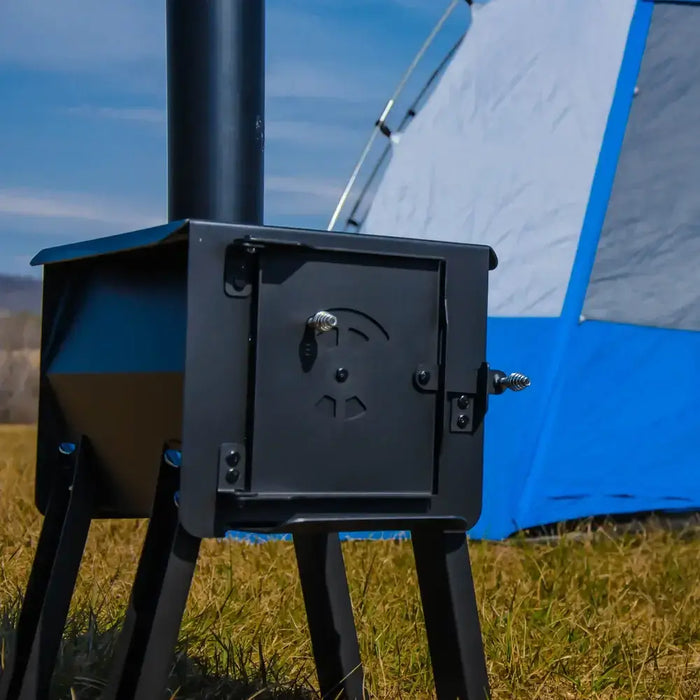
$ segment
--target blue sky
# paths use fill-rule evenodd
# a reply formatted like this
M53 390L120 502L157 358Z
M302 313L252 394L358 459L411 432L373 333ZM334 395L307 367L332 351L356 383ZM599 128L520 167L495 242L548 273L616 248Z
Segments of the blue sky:
M27 264L40 248L162 223L166 219L165 0L17 0L0 3L0 272L37 275ZM448 0L267 0L266 153L265 223L325 228L335 203L374 122L411 59L448 4ZM468 9L465 2L453 15L407 88L406 99L410 98L467 25ZM404 114L398 108L394 120Z

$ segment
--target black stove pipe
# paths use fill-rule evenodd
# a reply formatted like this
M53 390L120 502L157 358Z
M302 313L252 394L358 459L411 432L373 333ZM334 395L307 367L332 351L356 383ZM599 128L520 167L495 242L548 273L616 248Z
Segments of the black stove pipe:
M168 217L170 221L188 218L231 223L263 224L264 168L265 44L265 0L167 0L168 161Z

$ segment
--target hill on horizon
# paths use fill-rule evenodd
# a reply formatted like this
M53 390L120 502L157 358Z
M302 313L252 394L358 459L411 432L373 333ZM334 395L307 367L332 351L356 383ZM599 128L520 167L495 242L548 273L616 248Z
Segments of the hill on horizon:
M12 314L23 313L28 313L39 315L41 311L42 287L42 279L25 276L17 276L5 274L0 274L0 312L4 311Z

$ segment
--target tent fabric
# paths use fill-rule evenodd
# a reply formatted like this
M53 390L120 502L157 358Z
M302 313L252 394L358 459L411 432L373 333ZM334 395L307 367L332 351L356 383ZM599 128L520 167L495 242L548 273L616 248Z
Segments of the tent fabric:
M526 391L511 400L502 399L490 401L486 437L483 512L470 537L498 540L520 529L593 515L700 508L700 454L689 448L700 429L700 413L696 410L694 397L683 382L664 383L662 394L651 390L672 367L692 375L700 370L700 334L590 321L575 328L563 371L556 378L562 395L539 460L534 460L538 436L551 407L547 397L536 391ZM560 319L491 319L488 328L488 354L495 367L508 363L529 369L534 387L542 383L550 367L552 342L564 321Z
M532 383L531 387L515 396L508 395L491 398L485 426L485 437L482 512L478 521L470 533L472 537L495 539L506 537L520 528L520 500L531 479L532 468L538 452L539 438L547 415L549 394L545 389L554 364L554 355L558 337L562 332L564 324L561 318L510 318L492 317L488 319L487 336L487 357L492 368L526 371Z
M700 197L696 194L700 171L700 141L695 137L700 115L700 0L556 0L492 0L476 10L465 40L431 96L397 143L362 230L371 233L492 244L502 263L491 277L487 357L492 367L525 372L533 379L529 390L490 401L486 431L483 511L470 536L498 540L520 529L593 515L700 509L700 457L689 447L700 430L700 416L687 381L658 382L667 375L694 377L700 365Z
M673 368L692 376L700 370L700 334L610 323L590 322L582 325L575 331L576 341L567 359L567 371L560 374L562 397L539 468L530 477L521 495L514 519L520 527L600 514L700 508L700 455L691 448L700 429L700 415L693 395L682 382L664 382L661 393L651 389L659 386L658 379Z
M700 197L698 193L700 178L700 139L696 138L700 121L700 6L662 4L655 5L638 82L638 93L633 102L613 189L583 310L584 318L680 329L700 330Z
M534 447L530 449L530 458L516 470L515 463L486 462L485 468L487 472L502 470L510 477L519 469L517 506L508 513L510 520L502 519L494 522L489 516L489 511L499 495L484 490L485 513L477 527L477 532L497 533L499 528L518 528L516 516L521 503L527 501L534 486L547 478L550 466L547 459L549 445L556 440L557 418L570 398L563 388L562 375L569 371L569 358L577 353L581 339L577 332L579 320L607 206L613 186L618 158L622 145L651 20L653 5L642 0L636 3L606 127L594 176L575 260L562 312L551 336L542 338L542 351L548 357L546 369L533 380L536 384L531 391L538 396L538 422L533 434ZM554 506L553 501L536 510L540 524L551 520L547 505ZM597 506L603 507L603 502L596 497L586 501L590 513L609 512L595 510ZM522 330L510 327L510 345L519 344ZM605 483L606 464L601 462L597 467L601 485ZM573 506L576 502L563 499L563 503ZM497 437L487 433L487 443ZM602 410L598 420L605 421L605 416ZM501 536L513 531L502 529ZM580 390L585 391L587 385L582 382ZM509 407L507 415L512 415L514 409ZM571 517L578 517L578 513L573 511Z
M493 316L557 317L562 309L598 157L636 0L587 0L583 2L540 0L494 0L476 7L468 33L430 98L393 149L392 156L362 229L368 233L481 243L487 241L498 250L500 264L490 283L489 313Z

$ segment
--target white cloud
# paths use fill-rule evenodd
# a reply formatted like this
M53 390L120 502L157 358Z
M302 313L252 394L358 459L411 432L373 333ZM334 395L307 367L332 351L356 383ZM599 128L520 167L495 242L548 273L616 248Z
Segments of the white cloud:
M131 230L162 224L166 221L166 215L159 216L157 212L122 201L80 192L50 191L11 188L0 189L0 218L39 219L76 222L93 225L93 235L101 235L116 231ZM266 200L274 205L271 210L283 215L326 215L333 209L342 189L342 184L327 179L281 175L269 175L265 182Z
M71 192L42 191L23 189L0 189L0 216L14 216L36 218L78 220L134 229L157 225L163 223L165 219L150 211L140 211L130 204L88 194Z
M442 12L443 1L425 0L351 0L343 6L323 0L268 0L266 94L270 100L267 111L272 171L294 170L320 177L267 176L266 188L271 204L267 211L330 216L355 156L415 49L400 38L403 26L425 25L426 34L432 25L425 8L434 14ZM46 114L60 110L81 118L119 120L126 158L133 128L145 123L164 130L165 110L152 107L162 103L165 92L165 3L161 0L0 0L0 66L59 74L70 83L86 103L67 107L54 103L46 104ZM101 230L111 227L126 230L164 221L145 204L138 210L128 201L84 193L0 188L0 213L6 225L10 217L62 220ZM396 16L395 32L387 36L385 18L375 22L377 2L386 2L392 16ZM75 169L82 167L66 156L64 181L49 187L79 189L70 182ZM104 158L104 171L117 166ZM353 12L351 26L347 26L348 12ZM52 100L48 93L35 99Z
M165 88L165 2L153 0L124 0L101 2L93 0L6 0L0 3L0 63L53 72L90 74L102 77L117 74L125 89L132 91L136 84L146 82L162 94ZM295 7L283 2L270 2L267 15L268 28L267 47L268 59L267 92L270 97L325 98L355 101L368 98L367 91L372 81L364 79L365 69L371 69L354 37L345 34L341 23L316 14L313 9L302 4Z
M330 215L341 193L342 185L332 182L327 179L277 175L272 175L266 178L266 200L271 206L266 207L273 220L281 221L288 216L320 216L325 217Z
M165 3L139 0L120 0L116 2L96 2L92 0L63 0L59 2L43 0L4 1L0 6L0 61L46 70L74 70L100 73L108 66L137 64L165 59Z
M327 64L321 67L313 62L298 59L273 62L266 78L266 94L268 98L296 98L333 99L348 102L362 102L373 97L371 80L366 80L359 70L348 70L347 66Z
M162 109L143 107L126 108L88 105L81 105L61 110L71 115L89 118L104 118L161 125L166 123L166 111Z
M364 135L362 131L356 128L350 128L339 125L320 123L309 120L291 120L278 119L267 121L265 125L265 135L266 141L275 140L302 146L314 146L326 148L333 146L346 147L348 142L353 142ZM369 133L369 127L365 130Z
M433 0L389 0L394 4L405 10L434 11L438 4ZM445 0L439 4L441 12L442 10L442 4L446 7L450 0Z
M50 72L88 75L107 80L116 79L111 87L130 93L146 91L163 96L165 92L166 27L165 3L159 0L0 0L0 64ZM400 67L410 56L398 57L386 52L378 27L370 39L359 40L355 33L347 31L343 21L326 2L272 0L267 7L267 64L266 91L270 98L326 98L344 102L375 103L380 110L388 88L399 76ZM392 0L399 4L409 3L419 8L430 7L432 0ZM356 1L358 14L380 0Z
M320 200L331 200L339 196L342 188L335 184L330 183L328 180L293 176L277 176L273 175L266 178L266 189L272 192L290 194L299 194L310 195Z

